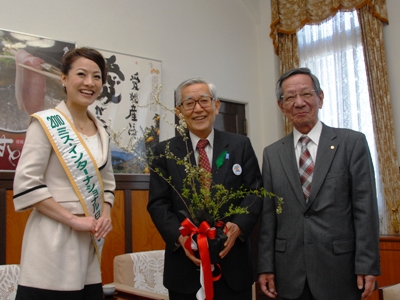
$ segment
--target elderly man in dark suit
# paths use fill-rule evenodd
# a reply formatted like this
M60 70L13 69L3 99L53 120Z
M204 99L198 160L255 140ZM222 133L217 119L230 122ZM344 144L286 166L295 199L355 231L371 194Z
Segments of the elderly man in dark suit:
M182 136L178 136L169 140L169 150L180 158L184 158L188 152L192 152L191 161L194 165L198 163L199 157L197 146L200 141L205 139L209 142L205 149L211 169L213 183L223 185L228 189L238 190L241 186L247 189L253 189L260 188L262 181L260 169L253 149L249 139L245 136L219 131L213 128L215 117L219 113L220 102L216 97L216 87L199 78L187 80L180 84L176 91L176 105L177 113L182 113L188 128L188 150ZM185 300L196 299L196 294L200 287L200 274L199 269L200 261L183 246L188 236L182 236L179 229L185 216L180 211L186 211L191 202L185 198L186 204L182 200L177 193L182 193L183 181L186 175L184 166L177 165L175 161L164 157L153 160L152 170L160 170L165 178L171 178L172 187L160 176L152 171L150 175L150 182L148 210L158 230L166 243L164 273L164 285L169 291L170 300ZM224 220L227 237L223 250L218 254L222 259L220 263L222 277L213 283L214 299L244 300L252 298L252 286L254 279L252 256L249 237L258 219L262 206L262 200L250 195L240 199L233 200L233 204L249 208L249 214L234 215ZM166 152L166 142L162 142L155 147L154 155L157 157ZM222 153L226 153L222 166L215 161ZM220 211L221 216L228 210L229 204L225 204Z
M261 220L258 264L259 282L264 293L274 299L277 294L284 299L349 300L367 299L376 286L376 276L380 274L379 257L379 227L374 172L369 150L364 134L351 130L328 127L318 120L318 110L322 107L324 95L316 76L307 68L297 68L287 72L279 79L276 90L279 107L287 118L293 123L294 129L292 133L264 149L262 171L264 187L283 198L282 214L276 216L274 202L265 200Z

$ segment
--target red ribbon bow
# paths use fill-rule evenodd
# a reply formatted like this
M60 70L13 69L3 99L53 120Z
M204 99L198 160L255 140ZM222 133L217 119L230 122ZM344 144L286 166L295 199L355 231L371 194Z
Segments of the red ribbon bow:
M208 222L204 221L200 224L199 228L194 225L187 217L181 224L180 230L181 236L190 236L185 242L185 248L190 251L193 256L194 254L191 244L193 235L198 234L197 241L198 249L200 256L201 264L203 269L204 275L204 288L207 300L213 299L214 295L213 286L213 282L220 278L221 274L213 279L212 275L210 255L208 249L208 245L207 238L211 239L215 239L216 235L216 228L209 225ZM220 227L222 222L217 226Z

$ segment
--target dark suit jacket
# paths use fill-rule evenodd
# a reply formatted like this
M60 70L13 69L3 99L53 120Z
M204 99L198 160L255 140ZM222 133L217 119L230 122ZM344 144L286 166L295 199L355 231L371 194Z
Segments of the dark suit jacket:
M258 273L275 272L275 282L278 294L284 298L299 298L307 279L314 298L327 300L360 299L360 294L356 282L356 274L373 275L380 275L379 258L379 227L374 172L369 150L365 136L361 133L345 129L330 128L324 124L319 142L311 190L308 204L305 203L300 181L293 143L293 133L264 149L262 170L264 187L282 197L284 202L282 215L275 215L275 202L265 199L261 221L259 244Z
M168 289L183 293L195 293L200 287L200 273L197 266L185 256L184 250L180 247L176 250L175 244L180 234L179 230L180 224L184 217L179 211L187 210L182 201L168 183L157 174L151 171L148 210L154 223L166 243L164 271L164 285ZM238 189L242 184L246 188L259 188L262 184L262 180L257 159L249 139L240 135L215 130L213 149L212 178L214 183L222 184L229 189ZM249 207L249 214L238 215L222 220L226 223L230 221L237 224L243 232L243 239L237 239L235 244L229 253L220 263L223 275L231 289L238 291L248 288L254 283L254 278L251 249L249 238L251 232L256 223L262 207L262 199L252 196L248 196L243 199L238 199L233 203ZM171 176L173 185L178 191L182 191L182 181L186 175L183 167L178 165L171 159L162 158L153 160L152 168L158 168L166 177ZM187 153L186 145L182 137L178 136L169 140L169 148L176 156L183 158ZM218 170L215 162L217 158L224 150L228 151L229 157ZM161 142L155 148L155 157L165 152L166 142ZM241 175L235 175L232 170L233 164L239 164L242 168ZM189 151L192 151L192 144L188 139ZM190 158L195 165L194 153ZM221 211L227 210L228 204Z

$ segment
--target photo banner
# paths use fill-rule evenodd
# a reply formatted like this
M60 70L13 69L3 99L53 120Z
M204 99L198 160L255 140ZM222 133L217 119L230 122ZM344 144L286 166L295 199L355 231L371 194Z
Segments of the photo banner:
M30 115L38 111L55 107L65 96L60 80L60 69L62 56L69 50L75 48L75 43L71 43L17 32L0 29L0 107L0 171L11 172L15 171L24 144L26 132L31 120Z
M126 146L130 140L135 140L134 149L128 153L112 142L111 144L113 169L115 173L140 174L148 174L147 161L146 157L151 153L154 146L159 140L160 130L160 110L158 106L154 104L154 93L157 86L161 84L161 61L129 55L106 51L98 49L103 55L107 63L108 71L108 78L99 101L98 101L89 108L106 127L110 126L113 132L117 132L121 133L121 145Z
M0 171L13 172L18 163L25 139L26 132L31 120L30 115L44 109L53 108L61 101L66 99L66 95L61 84L60 71L62 57L67 51L76 47L76 43L70 43L23 33L0 29L0 102L1 106L0 115ZM126 146L131 138L136 141L134 150L128 153L112 143L112 162L115 173L127 173L148 174L146 157L152 151L152 147L159 141L160 129L160 122L159 109L157 105L153 105L155 88L161 84L161 61L103 50L97 49L105 57L109 74L100 98L89 108L106 127L110 126L114 132L121 132L121 144Z

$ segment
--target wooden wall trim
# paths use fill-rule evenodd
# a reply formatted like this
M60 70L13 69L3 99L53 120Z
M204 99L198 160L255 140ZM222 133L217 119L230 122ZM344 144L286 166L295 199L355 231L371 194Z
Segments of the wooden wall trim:
M116 186L116 190L124 190L128 189L133 190L148 190L149 186L149 175L145 174L115 174ZM4 188L8 190L13 190L13 183L15 172L0 172L0 188Z
M126 189L125 191L124 189L124 210L125 230L125 252L128 253L132 252L132 210L130 209L132 205L131 194L131 190Z
M13 183L15 172L0 172L0 188L4 188L8 190L12 190L13 188Z
M1 265L5 264L6 256L6 189L1 187L0 192L0 265Z
M0 264L6 264L6 221L7 201L6 196L7 190L13 190L13 183L15 172L0 172Z
M151 176L144 174L115 174L116 186L116 190L148 190L149 188L149 177Z
M395 242L400 243L400 235L381 235L380 238L380 242Z

